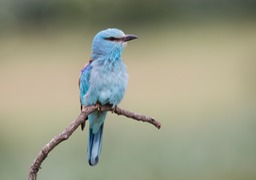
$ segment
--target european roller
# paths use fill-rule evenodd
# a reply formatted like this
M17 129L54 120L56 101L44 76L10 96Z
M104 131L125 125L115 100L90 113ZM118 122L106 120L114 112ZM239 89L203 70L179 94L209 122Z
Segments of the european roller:
M93 40L92 47L92 51L89 62L82 70L79 82L80 90L80 98L81 106L87 106L99 104L102 105L106 105L108 104L114 107L120 103L124 96L128 81L128 76L127 72L126 67L122 60L122 52L128 41L135 39L137 39L137 36L133 35L124 34L124 32L118 29L113 29L104 30L97 33ZM93 166L97 164L99 160L99 157L102 145L102 137L104 125L104 122L106 118L107 112L95 111L88 116L89 123L89 127L88 154L88 159L89 165ZM82 124L82 131L84 128L85 124Z

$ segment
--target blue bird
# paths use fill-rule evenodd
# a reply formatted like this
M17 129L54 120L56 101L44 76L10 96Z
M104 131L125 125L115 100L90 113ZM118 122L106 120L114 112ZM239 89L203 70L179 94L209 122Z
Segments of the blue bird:
M80 98L81 106L88 106L97 104L104 105L108 104L114 107L120 103L124 96L128 81L128 76L125 64L123 62L121 57L123 50L129 40L137 39L137 36L133 35L125 35L123 31L114 28L112 29L108 29L101 31L94 37L92 45L92 51L89 62L81 71L81 74L79 82L80 90ZM89 165L93 166L98 163L102 144L102 137L104 125L104 122L106 118L107 112L95 111L88 116L89 124L88 156ZM84 129L85 124L81 124L82 130Z

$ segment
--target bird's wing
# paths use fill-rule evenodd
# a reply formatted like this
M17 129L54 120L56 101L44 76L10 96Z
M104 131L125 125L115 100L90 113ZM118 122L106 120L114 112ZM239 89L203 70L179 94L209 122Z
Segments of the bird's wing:
M89 88L89 82L91 70L91 66L90 65L93 60L90 58L88 63L86 64L85 65L83 69L82 68L78 84L79 85L80 93L80 101L81 105L84 105L83 101L83 97L87 92Z
M85 102L84 97L87 92L89 88L89 83L91 70L91 66L92 58L91 60L90 58L89 63L87 63L81 71L80 77L79 79L79 83L80 95L81 111L83 106L85 103L84 104L84 100ZM85 123L82 123L81 126L82 130L84 129L85 125Z

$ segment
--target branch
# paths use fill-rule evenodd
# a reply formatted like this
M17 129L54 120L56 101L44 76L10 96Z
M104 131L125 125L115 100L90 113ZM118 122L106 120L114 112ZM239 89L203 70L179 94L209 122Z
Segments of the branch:
M160 122L156 121L154 118L138 114L138 113L131 112L127 110L121 108L117 106L113 109L112 106L103 106L99 109L102 111L111 111L117 114L118 115L122 115L128 117L126 118L131 118L138 121L147 122L153 125L160 130L161 126Z
M30 168L28 180L36 180L37 178L37 173L39 170L42 163L50 152L52 150L60 143L65 140L67 140L78 127L80 125L84 122L85 122L89 114L96 110L105 111L110 111L117 114L118 115L123 115L129 118L131 118L138 121L147 122L153 125L159 129L160 129L161 125L160 122L157 121L153 118L135 113L126 110L118 107L116 106L113 110L112 106L108 105L104 106L95 105L93 106L83 107L81 112L79 116L66 128L63 131L63 132L53 138L49 143L44 146L37 156Z

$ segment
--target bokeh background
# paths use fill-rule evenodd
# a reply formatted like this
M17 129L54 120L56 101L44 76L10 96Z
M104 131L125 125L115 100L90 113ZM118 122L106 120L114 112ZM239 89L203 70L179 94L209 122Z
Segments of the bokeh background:
M256 179L256 1L250 0L146 0L69 1L65 0L0 0L0 155L0 180L27 179L29 167L43 145L60 132L80 113L78 81L80 70L89 58L92 39L98 31L111 27L117 27L125 32L138 35L138 40L130 42L123 55L124 60L128 67L130 80L126 95L120 106L133 111L155 117L163 124L159 131L149 124L132 121L123 117L109 114L105 125L103 147L99 164L95 167L90 167L87 162L87 130L83 131L77 130L68 141L64 142L54 149L43 163L37 179L119 179L128 180L132 179L151 180L157 179L166 180L225 180Z

